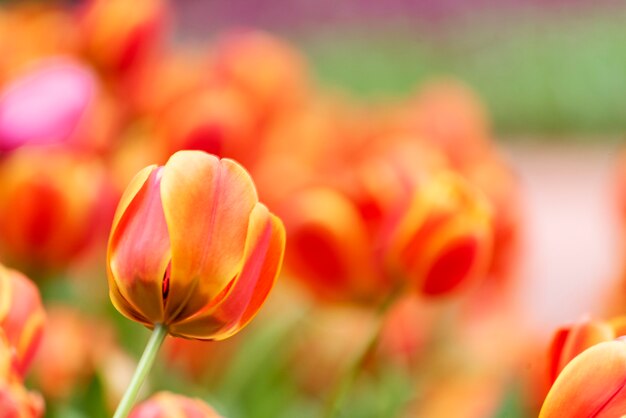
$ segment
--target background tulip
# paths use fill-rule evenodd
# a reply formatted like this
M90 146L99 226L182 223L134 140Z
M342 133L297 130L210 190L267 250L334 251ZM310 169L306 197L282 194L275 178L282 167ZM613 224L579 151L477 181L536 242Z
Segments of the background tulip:
M0 326L7 338L7 341L14 350L14 360L17 373L24 377L32 361L39 345L44 330L45 314L37 287L28 278L17 271L8 269L0 265Z
M0 254L5 262L12 266L18 266L32 276L44 276L62 270L72 261L77 259L99 233L104 234L104 221L107 217L106 184L104 168L98 161L88 156L74 154L67 151L25 148L13 153L0 162Z
M412 285L425 295L437 296L453 292L461 286L486 275L492 250L493 235L490 206L480 192L459 176L451 173L443 173L434 177L417 191L414 198L396 227L390 244L392 249L389 253L391 269L408 278Z
M18 78L4 88L0 97L0 151L8 151L24 145L43 145L64 143L74 138L95 95L95 77L88 68L68 59L56 59L40 63L28 73Z
M152 396L151 398L136 406L132 412L129 418L171 418L175 417L184 418L221 418L212 408L202 401L198 399L194 399L166 392L161 392Z

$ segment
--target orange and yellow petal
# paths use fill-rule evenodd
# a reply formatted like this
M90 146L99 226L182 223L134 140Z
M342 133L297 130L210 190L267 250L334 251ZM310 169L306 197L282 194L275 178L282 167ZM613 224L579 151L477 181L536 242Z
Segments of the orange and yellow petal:
M284 253L285 241L285 232L281 221L275 216L270 213L264 205L257 204L251 214L243 260L239 266L240 272L224 292L213 301L206 305L198 314L171 326L170 330L172 334L193 338L218 340L227 338L240 330L254 317L267 297L279 273Z
M171 258L169 236L162 207L160 190L161 170L153 167L144 170L133 180L118 209L111 234L108 250L110 293L117 308L131 318L140 317L144 322L157 323L164 321L163 307L164 303L164 278ZM134 310L125 309L129 304Z
M165 308L168 321L173 322L191 316L219 294L238 273L245 246L249 215L258 200L255 188L249 174L239 164L227 159L220 160L214 156L196 151L182 151L174 154L164 167L161 185L164 212L170 235L172 262L168 296Z
M550 390L541 409L539 418L611 418L626 415L626 342L618 340L608 342L602 342L586 350L576 357L563 369Z
M377 292L371 259L370 245L371 241L364 221L356 206L346 196L330 188L313 188L300 193L287 203L281 213L286 225L288 240L288 248L286 256L286 266L290 273L310 287L316 294L324 299L367 299Z

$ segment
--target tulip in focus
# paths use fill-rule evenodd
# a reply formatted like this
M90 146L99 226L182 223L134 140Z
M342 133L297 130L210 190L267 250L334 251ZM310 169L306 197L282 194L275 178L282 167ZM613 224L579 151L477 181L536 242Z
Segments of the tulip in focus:
M166 392L159 392L151 397L151 398L136 406L128 418L219 418L222 417L208 405L199 399L194 399Z
M6 336L7 343L12 347L15 370L21 377L25 376L39 345L44 330L45 314L38 289L28 278L17 271L6 268L0 265L0 328Z
M565 366L547 395L538 418L612 418L626 415L626 394L624 382L626 381L626 342L620 339L597 344L581 353Z
M113 303L122 314L149 327L161 324L171 335L204 340L221 340L233 335L248 323L259 309L273 286L281 265L285 243L283 223L259 202L253 182L245 170L235 162L198 151L182 151L173 155L163 167L149 166L137 174L128 187L120 202L114 219L108 246L108 271L110 294Z
M67 59L56 59L42 63L24 75L14 80L4 88L0 97L0 152L9 151L25 145L45 145L66 143L75 138L75 133L85 118L83 118L92 101L95 93L95 77L88 68Z

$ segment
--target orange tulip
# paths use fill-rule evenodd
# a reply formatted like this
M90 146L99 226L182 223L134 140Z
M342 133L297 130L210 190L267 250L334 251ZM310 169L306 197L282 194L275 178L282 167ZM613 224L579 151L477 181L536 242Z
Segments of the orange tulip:
M37 287L26 277L17 271L8 269L0 265L0 328L4 331L8 342L14 350L14 360L17 373L24 376L33 359L42 337L45 320L45 314Z
M84 52L99 67L115 74L124 73L141 65L158 49L166 28L167 12L165 4L162 0L143 0L130 3L123 0L90 0L85 6L80 16L79 24L81 31Z
M109 241L107 260L110 295L113 303L122 314L149 327L159 324L164 325L172 335L204 340L220 340L235 334L252 319L268 295L279 272L283 256L285 241L283 223L258 201L253 182L246 171L237 163L198 151L182 151L174 154L163 167L149 166L139 172L129 185L120 202L114 219Z
M231 83L241 89L249 99L261 117L269 117L277 112L302 101L307 89L304 60L293 48L279 39L260 31L243 30L236 32L230 33L220 39L217 44L213 59L214 77L221 82Z
M252 110L241 93L235 89L221 86L213 86L203 89L199 89L180 98L169 105L159 115L157 122L157 130L163 140L167 155L182 149L203 151L223 157L233 158L248 166L256 153L255 121Z
M78 257L97 235L99 223L104 216L106 207L102 201L103 192L107 189L104 168L96 161L86 156L73 155L67 152L28 148L23 148L13 153L0 162L0 253L8 264L15 265L33 275L45 274L64 268Z
M129 418L171 418L175 417L180 418L218 418L222 417L208 405L199 399L194 399L166 392L159 392L151 398L136 406L131 413Z
M43 400L38 394L27 391L22 382L22 378L14 367L15 366L13 354L14 349L9 344L2 329L0 329L0 417L5 418L39 418L43 416L44 408Z
M618 337L625 335L626 331L624 325L626 321L626 317L618 317L608 321L593 321L589 319L584 319L574 324L562 327L555 332L550 346L549 355L549 375L550 383L553 383L566 365L575 357L585 350L601 342L611 341Z
M388 268L407 278L421 293L433 296L447 294L472 281L486 274L491 256L493 235L490 208L482 194L459 176L449 172L444 172L435 176L419 189L391 235Z
M611 418L626 415L626 394L624 382L626 381L626 342L622 340L615 340L597 344L581 353L565 366L547 395L538 418L566 417L571 418Z

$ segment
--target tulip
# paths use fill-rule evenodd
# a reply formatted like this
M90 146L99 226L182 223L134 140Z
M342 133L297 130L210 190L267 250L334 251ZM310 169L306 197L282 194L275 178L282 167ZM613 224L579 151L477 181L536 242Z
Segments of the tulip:
M74 155L64 151L53 152L30 148L24 148L13 153L0 162L0 253L8 264L17 266L33 275L46 275L65 268L82 253L102 230L98 230L99 223L105 215L106 206L102 200L107 187L103 166L90 157Z
M73 138L84 117L85 113L93 99L95 91L95 77L86 67L67 59L48 60L29 72L14 80L5 88L0 96L0 151L9 151L24 145L44 145L64 143Z
M260 309L276 279L282 262L285 241L283 223L258 201L253 182L246 171L236 162L199 151L181 151L174 154L163 167L149 166L139 172L129 185L121 199L113 221L107 253L107 268L111 300L120 313L129 318L155 329L135 376L141 376L140 369L150 367L166 334L201 340L220 340L230 337L246 325ZM121 403L116 417L124 417L143 379L138 377Z
M84 53L99 67L116 75L124 74L141 66L160 47L160 43L166 31L167 12L165 4L162 0L143 0L130 3L123 0L91 0L86 3L79 17L79 25L82 37Z
M626 380L626 342L619 339L597 344L584 351L567 364L558 377L549 392L542 406L539 418L565 417L572 418L611 418L626 415L626 392L623 385Z
M166 392L159 392L147 400L135 407L129 418L168 418L172 417L183 418L218 418L222 417L208 405L199 399L190 398Z
M457 290L464 285L486 275L491 255L493 237L490 208L482 194L459 176L449 172L444 172L435 176L418 190L391 235L388 263L388 268L407 278L411 285L424 295L435 296L448 294Z
M215 78L220 82L224 82L235 85L243 91L258 112L259 116L263 119L270 117L294 104L301 103L307 89L304 60L292 47L280 40L266 33L258 31L243 30L228 34L220 39L217 44L212 63Z
M408 107L410 130L431 143L444 152L455 167L462 167L479 159L490 149L489 136L489 125L484 108L473 91L461 83L453 80L441 80L427 84L420 90L412 103Z
M157 123L157 128L159 135L163 140L168 155L181 149L192 150L200 150L223 157L233 158L248 166L256 152L255 122L252 110L241 93L235 89L217 86L211 86L185 95L167 106L159 115Z
M551 343L549 353L549 377L551 384L555 381L559 374L570 361L585 350L601 342L611 341L618 336L610 323L603 321L593 321L589 319L585 319L574 324L562 327L556 331Z
M221 340L235 333L251 320L267 296L278 274L283 255L284 237L282 223L259 202L251 179L244 169L232 160L223 159L198 151L182 151L174 154L163 167L149 166L134 178L120 201L112 227L108 250L108 272L111 298L114 304L123 315L149 326L164 324L172 335L205 340Z
M15 368L14 358L13 354L14 348L10 346L2 329L0 327L0 417L5 418L39 418L43 417L44 407L43 401L39 395L28 391L24 386L22 382L22 378Z
M16 372L23 377L30 366L41 340L45 321L45 314L38 289L28 278L17 271L8 269L0 265L0 327L6 335L7 341L13 349Z
M33 373L38 386L47 399L68 399L79 385L86 385L94 373L95 364L93 351L102 347L102 336L107 334L103 332L102 327L98 327L98 332L90 330L83 314L65 307L54 307L48 309L46 332L42 340L41 347L33 368Z
M385 287L384 278L375 273L376 265L371 258L371 238L368 232L366 223L355 204L344 194L332 188L319 187L306 190L294 196L285 208L283 217L287 226L289 249L287 253L286 265L291 274L308 285L315 295L324 300L341 300L370 301L379 297L381 287Z

